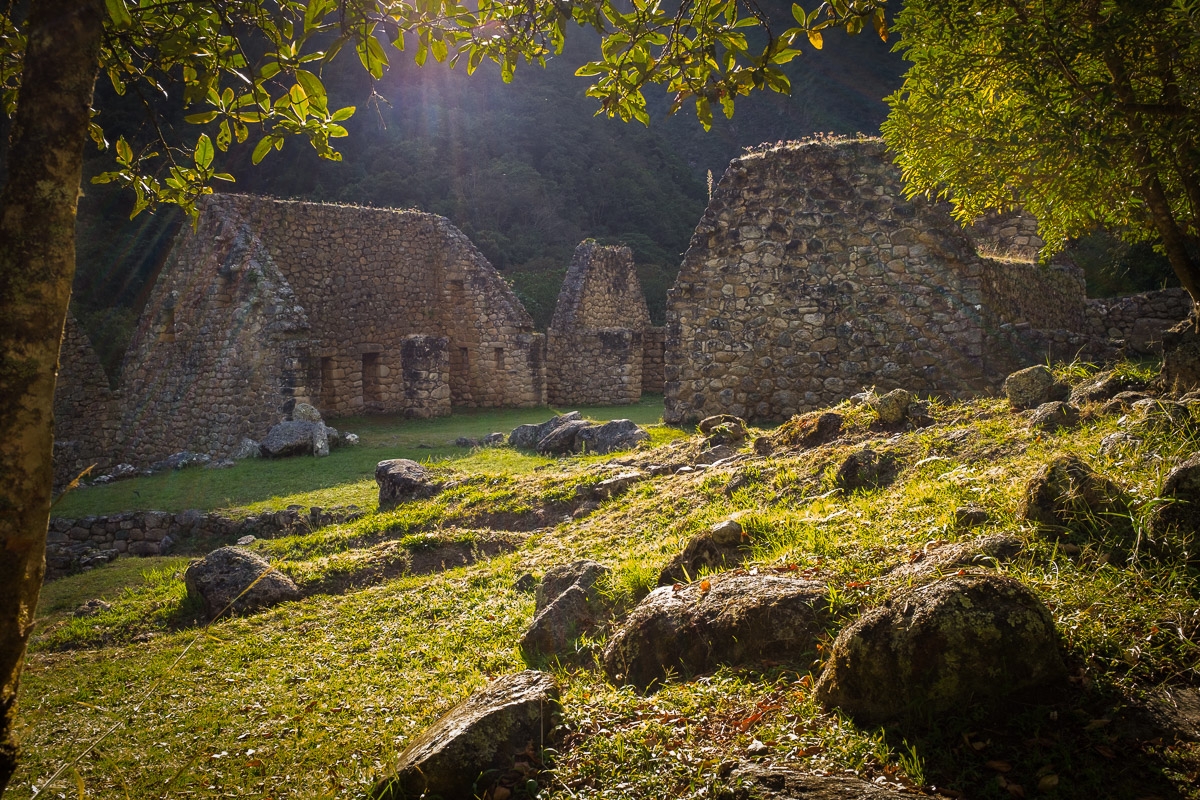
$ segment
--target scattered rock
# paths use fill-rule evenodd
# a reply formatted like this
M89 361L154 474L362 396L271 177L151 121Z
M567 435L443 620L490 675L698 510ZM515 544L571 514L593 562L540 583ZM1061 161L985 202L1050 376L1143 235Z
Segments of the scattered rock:
M178 471L191 467L205 466L211 462L211 457L206 454L200 454L189 451L180 451L150 465L150 471L157 472L172 470Z
M1076 455L1064 455L1055 458L1042 466L1026 485L1019 516L1034 524L1042 535L1061 536L1070 532L1122 526L1129 523L1128 515L1129 503L1123 491L1113 482L1097 474Z
M1200 334L1194 312L1192 316L1180 322L1162 335L1163 361L1159 382L1168 389L1180 393L1200 387Z
M1065 385L1056 382L1052 372L1045 365L1036 365L1010 374L1005 380L1003 388L1011 406L1016 409L1025 409L1034 408L1050 401L1065 399L1068 390Z
M737 450L733 447L729 445L718 445L702 451L694 460L694 464L701 465L711 465L737 455Z
M1061 401L1052 401L1038 406L1030 416L1029 425L1030 429L1053 432L1063 429L1070 429L1075 427L1079 424L1080 418L1079 409Z
M320 423L324 421L318 409L308 403L300 402L294 406L291 416L293 420L315 423Z
M530 573L527 572L520 575L513 583L513 590L524 593L535 591L538 585L537 579Z
M880 422L886 425L896 425L906 420L909 406L916 400L915 395L905 389L897 388L881 396L872 394L867 401L868 406L875 411Z
M497 679L453 708L413 741L399 757L394 774L376 784L369 793L371 800L409 800L413 798L438 796L451 800L485 796L492 787L491 782L476 784L481 775L497 770L499 779L511 771L529 772L533 766L530 755L547 743L561 711L558 687L552 675L531 670Z
M537 588L535 599L535 613L539 613L549 606L552 602L573 586L580 588L588 598L599 599L597 584L610 572L609 568L595 561L584 559L568 564L558 565L548 570Z
M698 425L699 432L706 437L705 446L709 448L724 445L738 445L747 438L747 426L744 420L736 416L728 414L720 414L704 418Z
M564 423L552 430L538 441L535 448L538 453L545 455L563 455L577 451L576 436L583 430L589 427L590 423L579 419L575 419Z
M315 457L327 457L330 452L330 444L328 434L328 430L323 423L319 422L314 423L312 431L312 455Z
M1065 676L1053 621L1044 604L1020 582L1002 576L973 574L946 578L898 595L880 607L867 612L838 635L814 693L826 709L838 708L867 724L918 715L934 715L1054 682Z
M589 599L588 593L577 585L572 585L537 614L532 623L521 638L520 645L524 653L564 654L570 651L573 643L584 633L593 627L603 614L598 602Z
M835 479L835 485L846 492L867 489L881 488L893 482L898 471L898 466L894 457L889 454L877 452L867 447L849 454L839 467Z
M646 690L675 672L685 677L711 670L722 664L737 665L768 659L807 663L828 618L829 602L825 585L783 577L727 574L676 588L670 585L654 590L635 607L619 630L611 637L601 660L610 679Z
M270 458L277 458L312 454L314 434L321 423L298 420L282 422L273 426L260 444L262 454Z
M202 600L207 617L212 620L224 613L247 613L299 598L300 594L294 582L287 576L273 569L263 557L238 547L224 547L210 553L202 559L192 562L185 572L184 578L189 595Z
M253 535L247 535L241 537L236 541L236 545L240 547L244 547L249 545L256 541L257 537Z
M650 440L650 435L628 419L618 419L599 425L588 425L577 434L574 451L601 454L605 454L636 447L639 443Z
M375 478L379 488L379 511L387 511L393 509L403 502L430 497L438 493L442 489L442 484L433 480L423 466L417 462L407 459L393 459L379 462L375 472Z
M260 445L250 438L243 437L237 449L232 453L231 457L235 460L242 460L250 458L258 458L262 457L262 451Z
M544 423L538 424L527 424L519 426L510 433L508 441L510 446L522 449L534 449L541 440L556 428L564 424L582 419L579 411L573 411L566 414L556 416Z
M1189 406L1183 403L1152 398L1145 398L1132 403L1130 413L1137 424L1143 427L1153 427L1169 429L1184 429L1193 427L1194 423Z
M505 444L507 437L503 432L493 432L484 437L482 441L483 446L490 447L502 446Z
M706 531L697 534L690 539L682 552L675 557L661 572L658 581L659 587L696 580L703 570L718 571L739 566L750 557L749 538L738 520L731 518L716 524Z
M630 470L602 480L596 484L582 486L577 489L577 495L582 494L589 498L603 500L619 496L635 485L646 479L646 474L636 470Z
M981 526L987 524L991 519L991 515L984 507L976 505L958 506L955 511L955 523L957 528L972 528Z
M360 439L358 435L353 433L347 433L342 436L342 442L344 446L351 447L358 446Z
M1106 401L1111 399L1123 392L1142 389L1146 385L1141 381L1125 376L1118 375L1114 370L1100 372L1072 388L1068 401L1073 404Z
M1159 558L1180 558L1193 565L1200 565L1200 453L1196 453L1181 463L1172 468L1164 482L1160 496L1168 501L1155 506L1150 516L1147 531L1152 553Z
M770 456L774 451L774 445L769 436L760 436L755 438L752 444L752 448L756 455L763 456Z
M715 788L712 797L716 800L909 800L926 797L925 793L912 793L841 775L821 775L807 774L792 766L784 764L760 764L751 762L734 766L727 774L722 770L720 785Z
M477 439L466 437L459 437L454 440L454 445L458 447L469 448L475 448L480 446L481 442Z
M1143 392L1137 391L1126 391L1119 393L1105 403L1101 408L1101 413L1106 414L1124 413L1130 410L1135 402L1147 399L1151 399L1149 395Z
M132 465L127 463L122 463L117 465L106 474L95 479L94 483L105 483L129 479L136 477L139 473L138 469Z
M1136 448L1142 444L1142 439L1128 433L1122 432L1118 432L1109 434L1102 438L1098 450L1101 455L1108 456L1113 456L1123 450Z
M1024 544L1019 538L1006 534L996 534L964 542L932 544L914 554L908 563L890 570L883 579L886 583L894 585L917 582L932 577L953 573L965 568L983 567L988 568L1012 561L1024 551Z
M204 469L213 470L227 469L236 466L236 461L232 459L223 459L210 462Z
M83 603L73 612L73 616L79 618L92 616L111 610L111 604L105 601L98 599L89 599Z
M780 427L776 433L776 439L781 446L788 447L812 448L833 441L840 435L844 418L840 413L829 411L814 411L801 415L794 416Z

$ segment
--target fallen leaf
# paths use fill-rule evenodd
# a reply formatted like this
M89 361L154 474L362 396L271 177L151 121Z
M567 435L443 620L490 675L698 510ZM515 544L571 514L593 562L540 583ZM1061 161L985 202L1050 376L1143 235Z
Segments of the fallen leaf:
M1045 774L1039 781L1038 786L1038 792L1044 792L1054 788L1059 785L1059 777L1053 773Z
M1013 766L1008 762L1001 760L990 760L984 763L987 768L988 768L998 772L1010 772Z
M1109 719L1100 718L1102 719L1094 719L1090 721L1085 725L1084 730L1089 731L1098 729L1107 725L1112 721Z
M711 584L709 580L705 579L700 582L700 589L701 593L708 593L711 589Z
M1025 791L1022 785L1010 782L1004 787L1013 797L1023 798L1027 797Z
M1113 749L1105 745L1097 745L1094 749L1102 756L1109 759L1115 759L1117 756Z

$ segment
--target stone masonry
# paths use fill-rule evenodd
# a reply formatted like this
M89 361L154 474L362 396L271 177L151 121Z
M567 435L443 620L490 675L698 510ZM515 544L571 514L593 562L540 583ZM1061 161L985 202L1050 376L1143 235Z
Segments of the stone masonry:
M328 417L371 412L427 417L449 413L451 406L535 406L545 404L545 341L514 294L464 234L442 217L418 212L284 201L222 194L205 200L198 225L180 236L154 288L128 352L122 378L125 400L116 450L123 461L147 462L184 449L221 456L233 450L243 437L259 439L299 401L311 402Z
M663 335L651 327L649 313L635 270L631 252L627 247L603 246L586 240L577 247L562 287L547 336L548 349L547 396L551 405L616 405L636 402L644 391L661 391Z
M120 395L112 390L98 356L73 315L67 314L59 358L57 385L54 401L55 435L54 465L55 469L55 485L62 486L75 479L87 467L95 465L95 474L111 466L111 446L117 435Z
M1033 261L1041 246L1034 221L1025 214L984 218L965 232L951 216L947 204L904 196L899 174L878 139L801 141L762 149L732 161L692 238L676 283L668 297L664 420L680 424L723 412L758 420L776 420L835 402L871 386L880 392L896 388L959 397L995 389L1009 371L1048 359L1111 360L1128 338L1133 348L1148 315L1156 318L1152 325L1186 316L1186 304L1163 292L1114 301L1086 300L1082 271L1066 262L1040 266Z

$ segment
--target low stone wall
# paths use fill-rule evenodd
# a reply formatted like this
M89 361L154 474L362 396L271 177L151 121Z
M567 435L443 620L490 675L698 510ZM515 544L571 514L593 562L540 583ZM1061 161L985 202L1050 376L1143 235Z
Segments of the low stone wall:
M1130 353L1144 354L1161 352L1161 332L1188 317L1193 311L1192 300L1185 290L1180 287L1116 298L1094 299L1087 300L1085 308L1086 326L1082 329L1093 335L1126 340Z
M992 325L1028 323L1037 328L1085 331L1086 303L1086 285L1083 270L1072 263L1064 261L1043 265L1027 261L980 258L983 269L981 285L983 311Z
M601 328L579 331L551 331L548 336L550 353L555 365L548 381L548 396L552 406L590 405L623 405L637 402L642 392L643 332L624 328Z
M246 535L268 538L302 532L338 522L345 522L361 516L364 512L355 506L329 508L292 506L285 510L254 515L239 519L193 510L179 512L143 511L75 519L51 518L49 526L46 551L47 579L57 578L112 560L122 555L147 556L166 555L182 539L212 539L215 546Z
M666 327L650 327L643 330L642 392L660 394L664 392Z
M988 333L985 358L988 374L1002 378L1015 370L1038 364L1079 361L1097 364L1111 363L1122 355L1124 342L1118 340L1060 329L1038 329L1028 323L1004 324Z

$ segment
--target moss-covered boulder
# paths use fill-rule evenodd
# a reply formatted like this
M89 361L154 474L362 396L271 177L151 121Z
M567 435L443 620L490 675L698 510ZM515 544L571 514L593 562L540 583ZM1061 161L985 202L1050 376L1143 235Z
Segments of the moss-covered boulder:
M220 548L191 563L185 571L184 578L188 594L201 602L209 619L229 614L244 614L267 608L287 601L299 599L301 593L290 577L273 569L265 558L246 549L231 546Z
M806 664L815 651L815 645L829 617L828 590L823 584L783 577L740 574L728 574L678 587L664 586L650 593L632 612L610 640L602 659L604 670L612 680L646 690L675 673L685 678L726 665L746 664L767 659Z
M1129 514L1130 502L1123 490L1112 481L1096 473L1086 462L1074 455L1063 455L1054 458L1039 468L1026 485L1019 512L1020 516L1034 525L1042 535L1059 537L1072 533L1092 533L1104 531L1132 532Z
M438 797L453 800L477 797L510 772L528 774L532 765L530 757L546 745L561 710L558 687L553 675L530 670L498 679L453 708L413 741L400 756L393 774L377 783L368 796L373 800L409 800L422 797Z
M838 637L815 689L818 700L828 709L839 708L864 724L947 712L1060 680L1065 674L1053 621L1045 605L1022 583L1004 576L972 574L947 578L900 594L847 626Z

